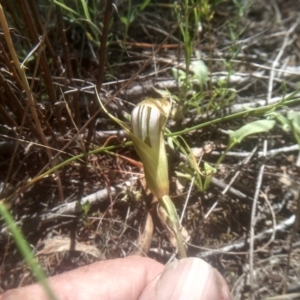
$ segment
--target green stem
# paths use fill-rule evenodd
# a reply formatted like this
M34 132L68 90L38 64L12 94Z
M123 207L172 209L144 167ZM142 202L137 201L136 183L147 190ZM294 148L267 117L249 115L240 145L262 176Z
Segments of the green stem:
M223 122L224 122L241 117L245 117L251 115L251 116L256 115L262 115L271 110L272 109L274 109L280 105L284 105L286 106L294 104L299 104L300 100L300 98L295 98L295 99L284 101L282 104L281 102L271 105L263 106L259 108L255 108L236 113L213 120L190 127L183 130L168 134L166 134L166 137L170 137L175 136L182 135L190 132L196 130L209 126Z
M159 201L162 206L166 211L168 215L170 222L171 222L172 230L175 236L177 242L178 250L181 259L182 258L186 258L187 256L183 241L183 238L180 230L180 226L178 217L177 212L174 205L172 201L168 195L162 197Z
M87 153L83 153L72 157L55 166L42 174L32 179L19 188L18 190L11 195L5 198L1 199L0 198L0 203L3 201L8 201L14 197L16 193L18 193L22 192L32 185L37 182L61 168L69 164L74 161L85 157L86 156L93 154L97 154L104 151L114 150L115 149L132 145L132 142L127 142L120 145L109 146L105 147L98 148Z
M46 275L36 260L27 242L19 228L17 226L13 218L9 212L4 204L0 202L0 214L4 220L10 231L11 232L19 250L25 259L33 273L33 274L37 279L44 289L47 295L49 300L54 300L58 299L53 292L47 280L46 279Z

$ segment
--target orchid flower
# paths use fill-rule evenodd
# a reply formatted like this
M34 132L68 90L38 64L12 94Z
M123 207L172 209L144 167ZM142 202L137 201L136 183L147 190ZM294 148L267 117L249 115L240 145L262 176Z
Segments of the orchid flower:
M165 98L160 99L148 98L137 105L132 111L131 118L132 131L121 121L108 113L99 99L100 104L107 114L120 125L121 125L131 138L134 147L143 164L146 181L149 189L158 200L161 205L167 212L173 232L177 241L178 249L181 257L187 257L183 243L178 216L173 203L169 196L169 186L168 163L164 140L164 130L171 108L171 103Z

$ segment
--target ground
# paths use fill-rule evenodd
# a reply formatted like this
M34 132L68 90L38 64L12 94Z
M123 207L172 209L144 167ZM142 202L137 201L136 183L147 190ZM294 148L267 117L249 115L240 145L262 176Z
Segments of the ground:
M128 117L136 104L148 97L161 97L157 90L171 92L173 99L173 107L167 126L166 138L172 199L181 218L188 256L201 257L218 269L230 286L234 299L264 299L284 293L300 295L299 232L299 155L299 92L300 56L299 1L259 1L242 1L211 1L211 8L205 11L209 1L191 1L189 7L177 6L172 2L151 1L144 9L135 3L130 8L125 0L117 2L118 12L112 13L104 57L99 55L98 32L87 22L80 22L78 17L52 6L46 1L38 7L28 0L28 8L35 20L36 36L28 25L22 5L14 1L1 1L9 25L14 47L21 61L26 60L26 75L35 100L36 119L29 103L24 83L10 63L9 45L1 35L0 118L0 197L11 213L46 273L50 276L99 260L138 254L145 255L164 263L174 258L175 246L174 238L166 225L163 212L156 209L157 201L147 189L140 161L123 129L99 109L95 96L95 85L100 86L100 98L110 112L130 126ZM17 249L6 223L1 219L0 226L0 291L32 283L34 279L28 266ZM277 119L273 129L253 133L238 143L219 161L229 142L230 133L253 121ZM103 36L105 32L105 6L89 8ZM196 177L188 162L189 147L200 167L200 176ZM278 115L288 118L290 112L296 112L289 126L280 124ZM171 133L182 136L178 146L170 141ZM38 177L52 167L64 163L57 171ZM190 69L186 68L189 38L191 54ZM213 175L204 172L207 163L216 171ZM37 118L46 140L41 140ZM207 189L200 185L198 178L209 184ZM41 25L37 21L35 11L40 14ZM44 47L34 48L41 39ZM193 2L199 18L194 13ZM185 24L189 10L189 22Z

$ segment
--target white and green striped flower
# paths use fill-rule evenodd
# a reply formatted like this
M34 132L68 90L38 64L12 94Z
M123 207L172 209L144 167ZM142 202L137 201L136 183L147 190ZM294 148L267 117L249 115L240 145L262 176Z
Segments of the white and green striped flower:
M135 149L143 164L145 176L148 187L166 211L171 223L171 227L176 238L179 252L181 257L186 257L186 254L181 234L179 221L176 210L172 201L169 196L169 187L168 164L163 134L164 130L171 108L171 104L166 98L158 99L148 98L137 105L132 112L131 116L132 132L124 123L107 112L99 99L100 104L106 113L121 126L122 126L131 138Z
M156 99L148 98L137 105L132 112L132 116L131 120L132 126L132 132L130 136L133 142L134 147L136 151L143 163L145 175L148 187L155 196L160 199L164 196L169 194L168 162L164 143L163 132L171 107L169 100L163 99L158 100Z

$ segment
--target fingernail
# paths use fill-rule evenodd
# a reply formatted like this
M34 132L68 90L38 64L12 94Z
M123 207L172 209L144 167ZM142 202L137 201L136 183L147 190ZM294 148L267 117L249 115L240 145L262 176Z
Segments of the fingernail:
M198 299L213 300L227 300L231 299L229 290L224 280L216 270L203 260L195 258L187 258L174 262L167 266L156 283L155 291L156 299L161 300L170 299L174 300L185 299L194 300Z

